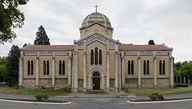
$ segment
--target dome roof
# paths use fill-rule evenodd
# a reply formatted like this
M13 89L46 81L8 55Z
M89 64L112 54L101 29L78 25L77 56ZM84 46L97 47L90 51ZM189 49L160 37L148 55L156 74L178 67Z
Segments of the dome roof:
M96 12L89 14L83 21L82 26L83 27L81 28L86 27L94 23L98 23L106 27L112 28L111 25L110 21L109 20L105 15L98 12Z

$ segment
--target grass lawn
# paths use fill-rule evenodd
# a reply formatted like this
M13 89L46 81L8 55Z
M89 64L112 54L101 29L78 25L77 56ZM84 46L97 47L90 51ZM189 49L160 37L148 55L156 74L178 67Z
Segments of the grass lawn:
M149 95L153 93L167 94L178 93L183 93L192 92L192 87L180 87L176 88L128 88L123 90L129 95Z
M9 93L20 94L35 95L40 94L44 94L49 96L68 95L70 93L70 89L68 88L54 89L38 89L24 88L18 88L6 87L2 87L4 88L0 88L0 92L5 93Z

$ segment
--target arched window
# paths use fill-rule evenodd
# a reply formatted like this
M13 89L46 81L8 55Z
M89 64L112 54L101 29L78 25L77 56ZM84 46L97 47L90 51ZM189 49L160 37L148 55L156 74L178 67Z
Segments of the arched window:
M90 55L91 61L91 65L99 65L97 64L102 65L102 50L97 48L96 46L94 50L93 48L91 51L91 57Z
M34 66L33 65L33 61L31 59L31 75L33 75L33 70Z
M144 75L146 75L146 61L144 59L143 70Z
M149 68L149 60L144 60L143 67L143 71L144 75L149 75L149 71L150 73Z
M47 59L47 75L49 75L49 61Z
M98 48L96 46L95 51L95 65L98 65Z
M91 50L91 65L95 64L94 63L94 50Z
M33 75L33 71L34 65L33 64L33 60L30 61L29 59L27 62L27 74L29 75Z
M149 60L147 60L147 75L149 75Z
M132 59L131 64L131 74L134 75L134 61Z
M27 71L28 73L26 74L30 75L31 74L30 69L30 61L28 61L27 64Z
M102 62L102 50L99 50L99 63L101 66Z
M165 60L163 60L163 75L165 75Z
M63 67L62 65L63 69L62 74L65 75L65 61L63 59Z
M62 68L61 59L59 62L59 73L61 76L61 66Z
M62 62L60 59L59 64L59 75L65 75L65 61L63 60Z
M134 61L133 60L129 60L128 63L128 75L134 75Z
M162 75L162 61L160 59L159 64L159 74Z
M159 63L159 74L161 75L165 75L165 60L160 60Z
M128 64L128 75L132 74L131 73L131 64L129 59Z
M45 75L49 75L49 61L47 60L46 62L44 59L43 64L43 74Z

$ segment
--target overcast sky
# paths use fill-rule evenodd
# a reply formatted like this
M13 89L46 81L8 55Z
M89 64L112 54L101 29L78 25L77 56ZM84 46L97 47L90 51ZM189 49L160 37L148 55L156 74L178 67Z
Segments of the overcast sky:
M17 37L12 44L6 42L6 44L0 46L0 55L5 57L8 53L13 43L14 44L22 47L24 43L29 43L33 44L34 39L35 40L37 28L42 24L45 28L51 44L73 44L73 40L78 40L80 37L79 28L84 18L89 14L96 11L94 7L97 3L98 7L98 11L106 15L109 19L114 29L113 39L119 40L123 43L143 44L147 44L149 39L153 39L156 44L160 44L164 43L168 46L173 48L173 55L176 61L192 60L192 0L29 0L28 4L19 7L24 14L26 19L25 24L21 29L16 29Z

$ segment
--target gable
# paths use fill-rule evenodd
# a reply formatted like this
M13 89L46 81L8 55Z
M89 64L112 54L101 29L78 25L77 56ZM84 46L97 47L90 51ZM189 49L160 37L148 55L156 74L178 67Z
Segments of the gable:
M99 33L95 32L97 33L92 33L85 37L81 39L76 41L77 46L78 44L78 49L83 49L84 45L88 45L96 41L97 41L104 44L104 45L109 46L110 49L115 49L115 47L116 41L101 33Z

